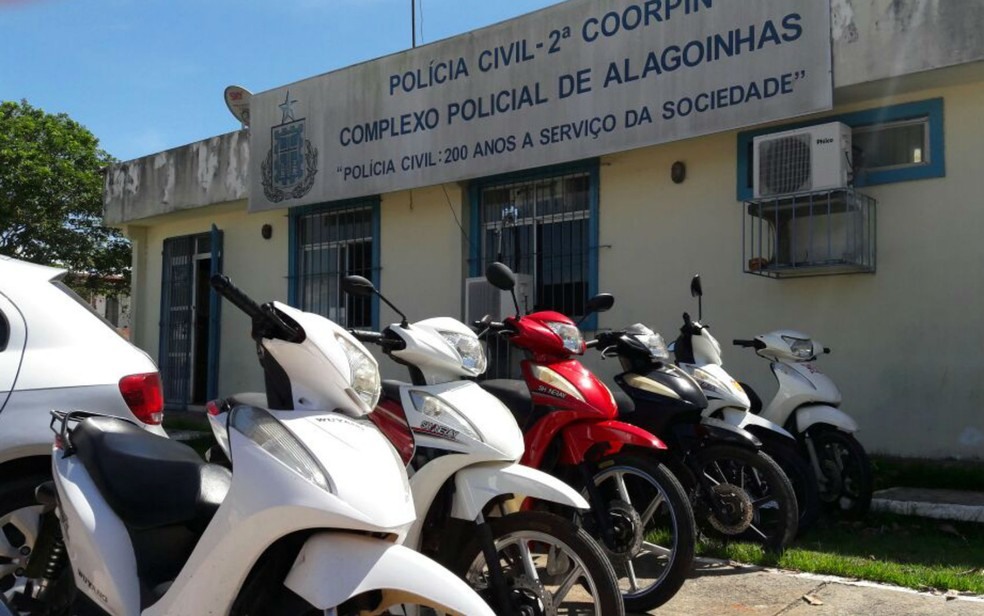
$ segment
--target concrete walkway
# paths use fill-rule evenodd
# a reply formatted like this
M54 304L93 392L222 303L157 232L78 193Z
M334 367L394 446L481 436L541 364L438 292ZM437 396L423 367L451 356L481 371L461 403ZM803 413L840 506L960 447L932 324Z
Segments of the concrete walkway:
M984 616L984 598L938 595L832 577L792 573L706 561L699 569L696 577L687 581L676 597L651 614L679 616L743 615L754 616L834 616L863 615L867 616L938 615Z

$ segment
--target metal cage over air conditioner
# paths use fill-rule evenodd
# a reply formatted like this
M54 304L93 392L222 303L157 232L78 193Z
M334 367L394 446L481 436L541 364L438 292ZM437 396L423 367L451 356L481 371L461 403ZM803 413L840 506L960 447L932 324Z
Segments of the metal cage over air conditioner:
M743 249L744 272L777 278L856 273L874 273L876 264L876 200L851 188L835 189L756 199L744 202Z

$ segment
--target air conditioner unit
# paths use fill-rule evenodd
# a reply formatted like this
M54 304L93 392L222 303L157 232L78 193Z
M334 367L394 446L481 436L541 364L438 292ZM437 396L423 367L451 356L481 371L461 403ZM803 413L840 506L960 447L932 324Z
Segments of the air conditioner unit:
M493 286L483 276L465 279L465 319L467 324L481 319L486 315L490 315L494 321L501 321L505 318L516 313L511 294L507 291L503 291ZM533 281L532 276L523 274L516 274L517 282L515 293L521 309L533 305Z
M753 193L755 198L849 187L852 179L851 128L839 121L824 124L760 136L753 139Z

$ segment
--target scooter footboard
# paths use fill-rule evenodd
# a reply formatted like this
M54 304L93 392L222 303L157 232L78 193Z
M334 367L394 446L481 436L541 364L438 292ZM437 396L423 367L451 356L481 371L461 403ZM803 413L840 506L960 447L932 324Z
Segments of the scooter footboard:
M382 612L394 605L404 604L426 606L441 612L463 616L496 616L487 604L462 580L435 562L403 546L366 536L347 533L321 533L312 537L305 543L285 581L286 586L318 610L326 610L336 607L349 599L370 591L382 591L382 603L377 609Z
M562 481L541 471L523 465L511 463L494 463L471 466L458 471L455 476L456 491L451 515L455 518L471 521L475 520L490 500L499 495L510 494L544 500L579 509L589 509L589 504L578 492Z

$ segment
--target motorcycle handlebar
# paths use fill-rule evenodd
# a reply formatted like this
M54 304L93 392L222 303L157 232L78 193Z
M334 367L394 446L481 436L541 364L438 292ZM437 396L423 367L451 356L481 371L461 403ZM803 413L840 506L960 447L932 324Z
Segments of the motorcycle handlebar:
M254 324L254 337L260 331L264 337L275 337L291 342L299 342L303 340L303 335L296 329L282 320L271 306L262 307L240 289L224 274L214 274L209 281L218 294L230 302L250 317Z
M406 343L404 340L386 337L385 333L365 330L354 330L348 330L358 341L375 344L387 350L402 350L406 348Z
M740 347L749 348L762 349L766 347L765 343L759 340L755 339L752 340L734 339L733 344Z
M221 274L215 274L210 278L211 285L216 291L220 295L244 312L248 316L252 319L262 319L263 315L261 308L258 304L232 283L228 276Z

